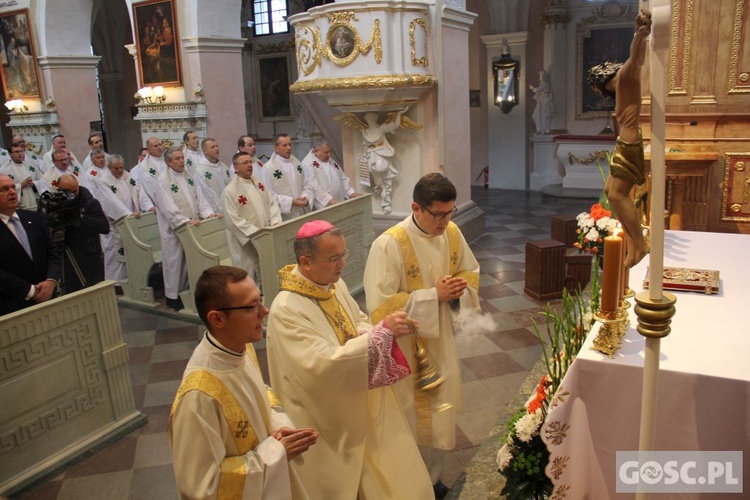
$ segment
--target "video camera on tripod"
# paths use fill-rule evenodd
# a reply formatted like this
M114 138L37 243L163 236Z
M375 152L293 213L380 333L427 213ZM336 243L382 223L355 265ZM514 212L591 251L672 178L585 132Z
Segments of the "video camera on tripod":
M62 230L67 227L79 225L81 221L81 211L77 203L76 197L74 193L69 191L60 191L54 192L46 191L40 197L38 205L38 211L44 215L46 224L50 231L55 231Z
M76 275L84 287L87 286L85 278L72 252L65 244L65 228L81 225L81 210L75 194L69 191L60 191L54 192L46 191L40 197L37 210L44 215L46 225L53 241L61 249L73 268ZM66 293L66 281L64 265L60 286L62 293Z

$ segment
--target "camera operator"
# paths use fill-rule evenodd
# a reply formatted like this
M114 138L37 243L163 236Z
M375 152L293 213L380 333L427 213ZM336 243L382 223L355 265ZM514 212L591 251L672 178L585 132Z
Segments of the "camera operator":
M66 226L64 239L65 251L63 262L63 287L64 293L70 293L104 280L104 263L99 234L109 234L110 229L109 224L100 204L86 188L78 185L77 179L72 174L64 174L59 177L57 186L60 191L68 191L76 197L72 206L77 208L80 213L80 220ZM82 272L80 277L75 269L74 262Z

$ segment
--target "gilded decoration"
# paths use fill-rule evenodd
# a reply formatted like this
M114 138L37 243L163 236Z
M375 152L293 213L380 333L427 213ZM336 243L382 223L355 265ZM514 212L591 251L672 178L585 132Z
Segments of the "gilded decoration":
M750 176L746 167L749 160L750 162L750 152L733 153L727 152L725 162L725 172L722 190L722 208L721 221L744 222L750 222Z
M327 31L325 53L326 57L338 66L346 66L352 63L360 54L367 55L374 47L374 59L379 64L382 60L382 45L379 19L375 19L369 41L367 43L363 43L356 28L351 22L356 20L354 13L350 12L335 12L327 15L331 23Z
M409 36L411 51L411 61L413 66L426 67L428 66L428 59L427 55L428 51L428 36L427 25L424 18L415 18L410 22L409 29ZM417 58L417 43L415 31L416 31L417 27L421 28L424 39L424 52L422 57Z
M360 89L372 88L401 87L430 86L436 85L437 81L435 77L431 75L415 74L405 74L401 75L378 75L344 78L322 78L305 81L298 81L290 86L290 90L294 92L309 92L325 90Z
M321 40L320 29L317 27L312 28L308 26L298 26L296 29L296 55L298 66L298 72L308 77L321 63L321 58L323 51Z
M689 72L690 51L691 45L693 8L694 0L672 0L672 14L670 30L671 41L668 74L668 95L687 95L687 79ZM684 14L684 22L679 22ZM680 30L683 25L685 30ZM684 5L684 13L682 10Z
M289 40L279 43L271 43L267 44L257 45L254 52L257 54L273 54L289 52L293 51L295 47L295 41Z
M601 160L607 160L610 151L606 150L599 150L589 153L589 156L585 158L576 156L573 152L568 152L568 161L571 166L576 162L583 164L590 164L596 161Z
M728 85L728 93L750 93L750 84L748 84L748 77L746 72L740 73L740 50L743 45L745 34L745 30L743 30L743 26L746 14L745 10L746 2L743 0L736 0L733 27ZM745 78L742 78L743 74Z

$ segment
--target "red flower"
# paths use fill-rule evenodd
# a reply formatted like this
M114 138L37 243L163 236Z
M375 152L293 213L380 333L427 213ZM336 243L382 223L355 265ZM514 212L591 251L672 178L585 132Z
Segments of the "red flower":
M240 195L238 199L238 203L242 205L246 205L247 203L247 199L244 195Z
M312 164L315 168L320 168L320 164L316 161L313 161Z
M265 191L265 187L262 182L258 182L258 187L261 191Z

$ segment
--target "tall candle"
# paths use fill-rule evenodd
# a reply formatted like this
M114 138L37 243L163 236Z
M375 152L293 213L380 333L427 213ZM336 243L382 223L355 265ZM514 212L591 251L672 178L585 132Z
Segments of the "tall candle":
M622 273L620 283L620 300L623 300L629 284L629 269L624 264L625 258L627 251L627 239L623 228L619 227L614 230L612 234L619 237L623 239L623 242L621 256L622 262L621 267Z
M670 38L668 33L669 23L663 26L654 21L651 39L650 70L651 116L651 186L649 194L650 200L650 241L651 245L649 259L649 299L654 300L661 300L663 285L664 224L665 195L666 187L665 156L665 135L666 131L665 104L666 61ZM669 15L669 1L661 0L657 3L659 8Z
M605 313L615 312L618 308L621 290L620 282L621 278L621 269L622 263L621 258L623 242L622 238L618 236L608 236L604 238L604 264L602 284L601 310Z

